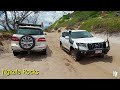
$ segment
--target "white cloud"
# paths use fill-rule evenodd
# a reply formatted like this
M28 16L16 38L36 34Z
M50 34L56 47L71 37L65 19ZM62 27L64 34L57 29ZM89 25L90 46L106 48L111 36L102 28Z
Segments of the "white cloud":
M47 24L51 22L52 23L59 19L61 17L65 14L63 11L55 11L57 12L53 11L45 12L47 11L43 12L39 15L39 18L37 22L39 23L44 22L42 23ZM67 13L72 13L74 11L64 11Z

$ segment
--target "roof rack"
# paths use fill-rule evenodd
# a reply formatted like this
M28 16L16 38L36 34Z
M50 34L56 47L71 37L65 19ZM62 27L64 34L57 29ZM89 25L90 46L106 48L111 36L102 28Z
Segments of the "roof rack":
M37 26L41 27L41 25L30 24L26 24L22 23L17 25L20 26Z
M37 26L42 27L42 25L31 24L21 23L17 22L15 23L19 26L17 27L22 26Z

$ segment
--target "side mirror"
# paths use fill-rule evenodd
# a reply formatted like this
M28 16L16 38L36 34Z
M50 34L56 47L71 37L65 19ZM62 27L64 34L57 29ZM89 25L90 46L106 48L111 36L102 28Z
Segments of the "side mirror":
M65 36L65 39L69 39L69 36Z
M69 31L70 36L71 35L71 31Z

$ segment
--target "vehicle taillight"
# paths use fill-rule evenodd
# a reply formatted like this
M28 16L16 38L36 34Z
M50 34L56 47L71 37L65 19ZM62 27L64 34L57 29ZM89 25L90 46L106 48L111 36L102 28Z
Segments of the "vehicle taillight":
M13 36L11 38L12 41L19 41L19 39L17 37Z
M44 38L40 38L39 37L38 42L45 42L47 40Z

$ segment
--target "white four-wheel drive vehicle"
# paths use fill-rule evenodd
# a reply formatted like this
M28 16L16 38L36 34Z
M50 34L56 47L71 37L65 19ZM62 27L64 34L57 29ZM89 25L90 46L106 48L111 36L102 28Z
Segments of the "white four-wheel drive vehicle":
M110 49L109 41L107 40L106 40L92 36L88 31L84 30L65 30L67 31L62 31L60 37L60 46L61 48L70 52L72 57L73 57L73 59L77 60L75 61L82 60L80 59L84 56L97 56L103 58L105 54L107 54Z
M41 28L42 27L38 27L40 26L29 24L25 24L27 25L23 25L19 26L19 27L16 32L16 34L13 34L11 38L11 46L14 56L18 55L21 51L25 51L29 52L33 51L38 52L43 52L41 53L45 55L46 53L47 44L46 43L46 39L44 34Z

